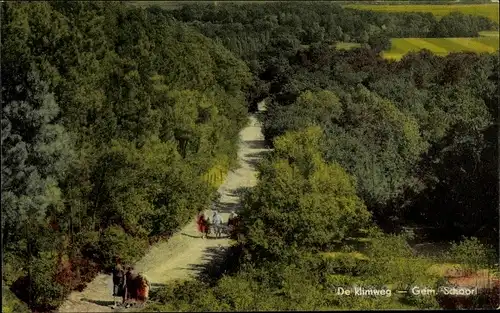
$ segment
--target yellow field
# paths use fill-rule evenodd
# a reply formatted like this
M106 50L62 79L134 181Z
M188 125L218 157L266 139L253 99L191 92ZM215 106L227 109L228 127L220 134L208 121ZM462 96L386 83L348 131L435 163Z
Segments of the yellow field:
M399 60L407 53L411 51L418 51L423 49L427 49L438 55L443 56L453 52L458 52L467 51L479 53L485 52L492 53L499 50L499 37L498 36L488 36L473 38L395 38L391 39L392 45L391 49L382 53L383 58Z
M480 36L486 36L491 37L489 36L497 37L499 36L499 32L497 31L483 31L479 32Z
M345 7L364 10L370 10L386 12L429 12L439 18L454 11L463 12L461 13L487 17L499 23L499 4L495 3L489 4L464 4L448 5L444 4L436 5L428 5L430 4L422 5L395 5L355 4L345 5Z

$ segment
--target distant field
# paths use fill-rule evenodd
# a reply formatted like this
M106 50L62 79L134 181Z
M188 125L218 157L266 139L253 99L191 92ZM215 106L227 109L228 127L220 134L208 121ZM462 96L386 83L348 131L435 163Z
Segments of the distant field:
M457 11L467 14L483 16L487 17L499 23L499 3L492 3L490 4L450 4L428 5L430 4L422 5L417 4L413 5L387 5L365 4L350 4L343 6L345 7L357 9L378 11L387 12L429 12L437 17L441 17L450 13L450 12Z
M497 37L499 36L499 32L497 31L483 31L479 32L480 36L488 36L488 37L490 36Z
M416 51L424 49L428 49L437 55L443 56L452 52L456 52L467 51L479 53L484 52L492 53L499 50L499 36L489 36L473 38L395 38L391 39L392 45L391 49L382 53L383 58L400 60L403 55L411 51Z
M430 12L439 17L446 15L453 11L458 11L467 14L478 15L487 17L499 23L499 13L498 11L499 5L495 3L489 4L435 4L421 4L403 5L399 4L389 5L365 4L347 4L342 6L346 7L358 9L391 12ZM278 2L276 1L255 0L245 1L206 1L202 0L196 1L184 0L186 1L128 1L127 4L145 7L154 5L162 7L164 9L176 9L186 4L201 3L214 3L218 4L231 3L251 3Z

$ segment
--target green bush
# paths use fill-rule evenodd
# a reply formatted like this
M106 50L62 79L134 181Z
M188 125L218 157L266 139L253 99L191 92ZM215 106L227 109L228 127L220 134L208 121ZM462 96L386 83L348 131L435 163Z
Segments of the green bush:
M39 258L32 258L28 271L28 275L18 279L12 286L12 291L23 301L29 304L30 308L42 311L49 311L58 307L62 302L66 295L64 287L55 281L57 266L57 259L55 255L50 253L42 253Z
M360 275L365 271L366 267L367 260L358 257L354 254L343 253L332 257L324 257L324 263L325 269L327 273L335 274L339 274Z
M111 269L114 265L114 258L119 257L125 264L132 264L139 260L145 253L148 247L148 242L147 238L143 238L133 237L129 235L119 226L111 226L102 233L100 237L99 244L100 249L99 250L101 261L104 269Z
M245 227L244 232L246 242L256 258L296 260L302 251L316 251L325 249L334 242L342 241L351 236L369 223L371 217L366 207L356 193L354 179L336 163L328 164L323 160L318 147L322 132L320 128L313 127L302 131L290 132L275 139L273 157L267 162L262 163L258 185L243 200L243 209L241 216Z
M9 253L4 251L3 257L2 272L2 280L5 284L9 286L20 277L24 276L26 273L19 264L23 262L21 258L13 253Z
M223 305L220 300L215 297L213 290L208 285L198 281L184 281L182 282L176 281L151 292L151 299L154 305L148 306L146 312L169 311L196 311L200 312L207 311L219 311L223 310Z
M483 268L491 266L493 262L493 258L494 254L491 248L482 244L477 238L471 237L473 238L464 238L463 242L457 243L453 243L451 248L448 254L448 257L456 262L461 264L462 267L466 272L471 273Z
M435 295L414 295L411 293L406 293L402 301L407 304L418 307L418 308L423 309L438 309L440 308L439 304Z

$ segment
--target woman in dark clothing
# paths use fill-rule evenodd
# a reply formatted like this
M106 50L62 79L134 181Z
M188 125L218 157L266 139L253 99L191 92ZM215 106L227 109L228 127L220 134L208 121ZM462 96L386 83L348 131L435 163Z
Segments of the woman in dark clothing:
M122 266L119 258L116 258L116 264L113 270L113 296L116 297L122 297L122 303L126 302L125 301L125 272Z
M135 302L137 298L137 292L136 279L137 275L134 271L133 267L129 266L126 273L125 277L126 281L126 288L125 295L126 301L133 302Z

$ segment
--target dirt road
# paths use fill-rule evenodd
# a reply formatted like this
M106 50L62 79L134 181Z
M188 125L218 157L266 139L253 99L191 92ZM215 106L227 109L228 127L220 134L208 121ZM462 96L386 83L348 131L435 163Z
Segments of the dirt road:
M230 244L230 239L201 239L197 233L194 218L189 224L167 241L158 243L152 247L145 257L135 265L136 270L143 272L151 281L153 288L171 280L192 278L217 254ZM257 173L254 167L256 161L261 157L262 153L266 151L260 125L256 117L252 115L248 126L240 132L240 142L238 156L240 163L240 168L228 174L224 182L219 189L221 196L219 210L225 222L231 210L238 210L239 196L235 193L241 188L254 186L257 181ZM111 295L112 284L110 275L99 274L87 287L83 292L73 292L59 309L59 312L109 312L118 311L111 308L114 299ZM260 104L259 109L264 109Z

